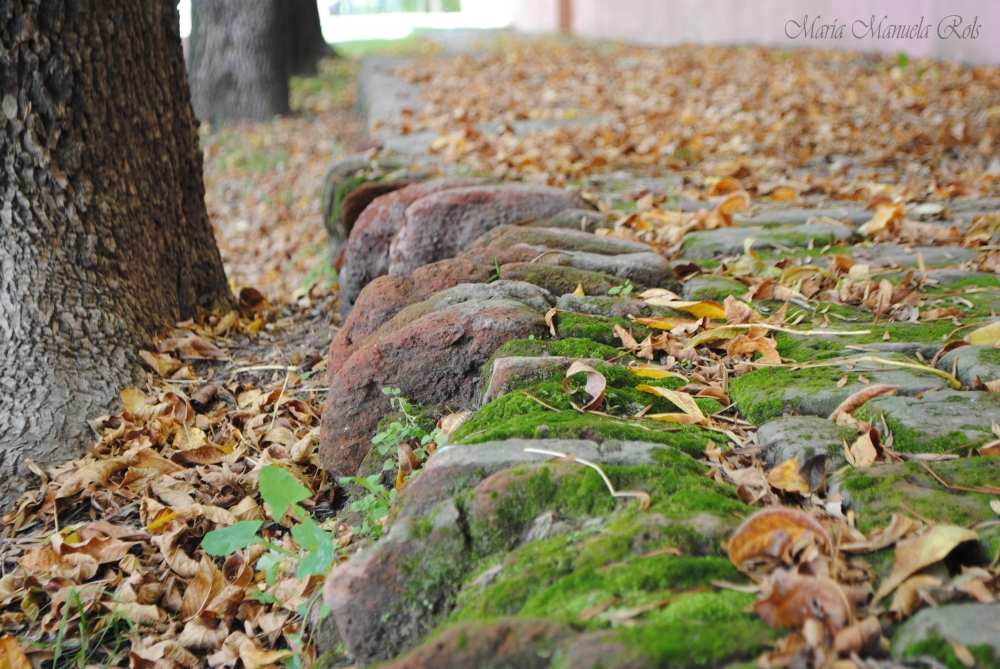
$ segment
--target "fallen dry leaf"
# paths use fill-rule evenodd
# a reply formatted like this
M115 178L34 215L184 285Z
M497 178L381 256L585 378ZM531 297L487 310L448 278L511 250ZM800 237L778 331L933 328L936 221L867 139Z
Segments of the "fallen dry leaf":
M1000 346L1000 321L999 321L977 329L972 331L965 338L968 343L972 345L993 346L995 347Z
M726 549L733 564L740 568L749 561L781 559L785 550L791 546L798 543L801 537L808 534L821 541L828 551L831 544L829 534L816 520L801 510L784 507L770 507L756 512L743 521L730 538L727 544Z
M773 487L785 492L796 493L802 495L807 495L810 491L810 485L800 474L800 465L797 457L793 457L772 469L767 478L768 483Z
M889 594L911 575L942 560L962 543L978 540L978 534L974 531L952 525L940 524L934 526L923 534L898 541L896 545L895 558L892 572L882 583L876 593L875 601L880 600Z
M0 669L32 669L32 665L30 661L20 648L16 638L12 635L8 634L0 637Z
M838 631L834 638L833 650L841 656L847 656L853 654L860 656L870 656L879 652L882 629L878 617L873 615L863 619Z
M662 397L668 400L681 410L683 414L670 414L666 413L656 414L646 414L647 418L669 422L676 422L692 424L706 422L706 417L693 398L689 395L668 389L641 384L635 388L637 390Z
M888 384L875 384L861 389L857 391L844 400L829 416L829 420L836 421L839 415L846 415L850 416L869 400L886 395L895 395L899 388Z
M830 633L834 634L849 624L853 616L853 609L845 594L835 582L826 578L804 576L778 568L762 585L761 597L754 605L754 609L766 623L775 628L789 627L800 628L808 618L823 622Z
M569 389L569 382L572 376L581 373L586 373L586 383L584 389L592 399L581 408L585 411L596 410L604 400L604 395L607 384L606 378L598 371L592 367L580 361L574 361L567 370L563 382L563 390L572 395L578 391Z
M896 618L901 620L910 616L924 602L922 591L942 586L943 582L935 576L927 574L918 574L908 578L900 584L896 590L894 598L889 610Z
M698 318L708 318L712 320L722 320L726 319L726 310L718 303L710 300L700 301L681 301L668 299L657 297L650 297L645 300L648 304L656 306L661 306L676 310L683 311L690 313Z

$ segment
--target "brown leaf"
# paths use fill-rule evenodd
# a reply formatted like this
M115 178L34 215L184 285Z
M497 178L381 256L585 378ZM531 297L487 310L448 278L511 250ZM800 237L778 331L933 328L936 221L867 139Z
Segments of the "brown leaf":
M445 415L437 422L437 427L450 439L451 434L467 420L470 415L468 411L460 411Z
M167 338L161 341L158 346L161 352L172 352L176 351L185 359L223 359L228 357L225 352L213 344L193 334L181 339L175 338Z
M726 548L733 564L740 567L750 560L773 559L780 559L782 547L797 544L802 536L809 535L823 542L829 551L831 544L830 537L825 529L813 518L801 510L784 507L770 507L756 512L742 522L730 538Z
M184 364L171 356L163 353L155 353L144 350L140 350L139 355L149 367L160 376L166 378L173 372L180 368Z
M165 620L166 616L165 612L157 606L146 604L146 605L133 602L120 602L115 602L105 603L105 606L122 617L131 622L137 624L153 624Z
M182 619L192 618L200 614L213 599L226 587L224 578L211 559L203 555L197 566L197 570L194 576L185 589L180 612Z
M863 619L838 631L834 638L834 651L843 656L854 654L861 656L870 656L879 652L881 636L881 625L877 616L872 615Z
M228 625L221 623L219 619L199 617L188 621L178 637L176 642L188 650L216 650L220 648L228 634Z
M239 645L239 656L243 663L246 669L258 669L265 666L274 664L284 659L293 656L294 652L290 650L276 650L268 651L258 647L253 639L247 638Z
M183 578L192 578L198 573L199 563L186 554L182 547L178 545L187 535L188 529L185 523L175 519L173 526L168 528L162 535L153 538L151 542L159 547L169 566L175 573Z
M733 357L738 355L745 356L751 359L755 353L759 353L763 356L760 361L765 364L781 364L780 355L777 350L775 340L764 337L752 338L744 334L740 334L729 342L726 348L727 355Z
M880 586L876 594L875 601L880 600L893 591L909 576L944 559L953 550L962 543L978 540L978 535L974 531L952 525L939 524L934 526L923 534L906 539L897 542L893 570Z
M877 551L890 546L904 536L919 529L922 525L906 516L894 513L887 527L870 534L865 542L846 543L840 544L840 550L855 553L864 553Z
M886 395L895 395L898 390L898 387L886 384L875 384L858 390L847 398L832 412L828 418L829 420L836 421L839 414L851 415L869 400Z
M943 586L943 582L937 577L927 574L918 574L906 579L897 589L890 610L898 620L908 617L924 603L921 591Z
M773 487L786 492L797 493L802 495L806 495L810 492L810 487L808 482L800 476L800 465L797 457L793 457L788 460L775 467L768 475L767 479L769 484Z
M629 332L619 325L616 324L613 329L613 334L622 341L623 349L632 350L638 348L639 344Z
M977 663L976 659L968 649L954 638L949 636L947 639L958 659L967 667L975 667Z
M585 391L591 396L591 400L581 408L585 411L596 410L603 401L607 380L601 373L592 367L580 361L574 361L567 370L563 382L563 390L570 394L575 394L577 390L570 390L569 385L570 378L579 373L586 373Z
M762 597L754 605L754 609L766 623L775 628L790 627L799 629L809 618L824 622L830 633L835 633L850 623L853 613L850 602L835 582L829 579L801 575L778 568L762 586Z
M80 492L90 485L102 486L106 485L111 475L136 463L137 459L130 456L124 457L102 459L84 466L78 470L63 482L55 496L58 499L69 497Z
M550 332L553 337L557 337L557 331L554 319L559 310L558 308L554 307L547 311L544 317L545 322L549 327Z
M881 458L883 450L878 430L873 427L859 436L851 446L847 448L845 443L845 454L850 464L859 468L864 468L870 466Z
M726 319L728 325L756 323L762 322L763 318L750 306L732 296L727 296L724 301L723 305Z
M230 618L236 615L244 598L244 589L236 585L226 585L219 594L215 596L204 610L205 615L212 615L222 618Z

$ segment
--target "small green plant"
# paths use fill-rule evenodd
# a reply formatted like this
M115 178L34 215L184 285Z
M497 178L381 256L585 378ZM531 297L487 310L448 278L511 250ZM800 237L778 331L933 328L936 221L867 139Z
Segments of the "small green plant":
M258 559L257 567L263 571L268 585L275 584L282 563L290 562L297 564L296 577L327 574L336 555L332 534L324 530L305 511L298 503L311 497L311 492L286 470L275 466L267 466L261 469L259 480L259 491L264 502L270 507L272 516L278 522L283 522L288 511L299 521L289 528L293 539L306 554L293 553L256 534L264 522L258 520L237 522L227 527L211 531L205 535L201 546L211 556L222 557L252 545L261 544L270 550Z
M607 294L614 296L628 297L632 294L634 287L628 279L624 285L615 286L607 290Z
M495 255L494 257L494 272L487 278L486 283L490 283L499 280L501 277L501 270L498 259Z
M428 457L427 448L432 445L441 446L446 442L448 436L436 427L429 433L420 426L416 410L408 400L402 396L399 388L383 388L382 392L389 397L391 408L402 417L392 422L372 438L372 443L380 456L384 457L383 472L400 466L394 456L401 444L409 445L417 459L424 460ZM354 533L378 539L382 536L383 527L380 521L388 515L390 506L396 495L396 490L387 488L380 483L382 475L378 473L367 477L344 477L340 479L340 485L357 484L367 491L364 497L351 504L351 510L362 514L362 523L354 528Z

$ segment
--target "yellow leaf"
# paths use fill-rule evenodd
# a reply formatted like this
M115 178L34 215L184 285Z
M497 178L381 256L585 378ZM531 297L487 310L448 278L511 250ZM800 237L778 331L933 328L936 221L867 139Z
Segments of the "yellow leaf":
M670 423L689 424L696 424L701 421L695 417L685 413L659 413L655 414L647 414L643 417L647 419Z
M657 380L665 378L677 378L687 381L687 377L682 374L662 369L651 367L631 367L630 371L637 376Z
M0 669L32 669L31 663L20 648L16 638L12 635L8 634L0 638Z
M808 495L810 488L808 483L800 474L800 465L797 457L794 457L782 463L776 467L768 474L767 481L773 487L786 492L791 492L798 493L802 495Z
M668 318L658 317L656 318L636 318L636 322L651 328L662 330L670 330L683 325L690 325L698 322L694 319L672 318Z
M678 392L665 388L650 386L643 384L636 387L637 390L651 394L660 396L668 400L697 422L701 422L707 420L702 411L691 396L685 393ZM654 418L657 420L667 420L667 422L681 422L659 418ZM669 416L674 414L653 414L660 416ZM646 416L652 419L653 416Z
M583 288L582 283L579 283L577 287L573 292L572 294L575 296L585 296L585 293Z
M186 427L182 426L177 432L174 438L172 445L179 450L186 450L195 449L205 445L208 443L207 435L204 431L196 427Z
M725 320L726 316L725 310L719 303L712 301L680 301L654 297L645 300L648 305L661 306L690 313L699 318L707 317L713 320Z
M687 346L693 348L708 342L734 339L741 335L747 334L752 338L756 336L756 332L766 333L765 328L742 325L730 325L712 329L694 336L688 341Z
M171 522L182 516L168 506L156 512L153 518L145 528L146 531L157 534L162 533Z
M1000 346L1000 321L993 323L973 331L965 338L971 345Z

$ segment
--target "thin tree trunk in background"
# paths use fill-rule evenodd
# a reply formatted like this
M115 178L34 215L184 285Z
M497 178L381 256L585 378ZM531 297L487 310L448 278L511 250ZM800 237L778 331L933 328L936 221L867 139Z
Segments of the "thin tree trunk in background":
M5 508L26 487L26 459L47 466L79 455L93 436L85 419L107 413L124 387L144 379L137 352L158 330L205 310L233 304L206 211L196 122L191 108L174 0L84 0L40 3L32 0L7 0L0 4L0 508Z
M221 118L242 118L265 120L289 112L288 93L289 66L287 62L285 0L192 0L192 28L188 69L191 82L191 97L198 119L213 122Z
M323 38L318 7L316 0L285 0L287 39L289 74L301 76L311 76L317 74L317 62L323 58L335 56L335 52Z

